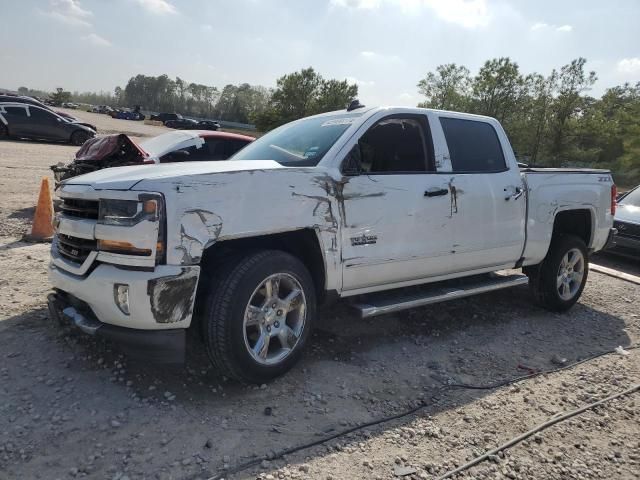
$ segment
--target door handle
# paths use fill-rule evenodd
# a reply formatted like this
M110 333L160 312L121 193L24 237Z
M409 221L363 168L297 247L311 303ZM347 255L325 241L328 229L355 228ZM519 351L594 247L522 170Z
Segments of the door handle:
M442 188L443 189L429 190L425 191L424 194L425 197L433 197L446 195L448 193L448 189Z
M524 191L524 189L520 187L515 187L514 193L505 197L506 202L512 198L514 199L512 200L516 200L518 199L523 195Z

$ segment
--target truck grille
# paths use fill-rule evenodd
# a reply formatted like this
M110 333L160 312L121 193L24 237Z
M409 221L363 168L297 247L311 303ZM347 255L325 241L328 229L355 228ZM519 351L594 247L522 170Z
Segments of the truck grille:
M636 224L618 221L614 221L614 227L618 229L618 235L631 238L640 239L640 225Z
M61 208L62 212L67 216L81 218L98 220L99 204L98 200L87 200L68 198L63 198Z
M91 252L97 248L97 240L90 240L58 233L57 240L58 238L58 250L61 256L73 262L81 264L83 263Z

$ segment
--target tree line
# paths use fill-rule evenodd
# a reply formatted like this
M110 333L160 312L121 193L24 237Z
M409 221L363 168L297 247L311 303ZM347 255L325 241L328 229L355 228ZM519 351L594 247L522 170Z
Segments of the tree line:
M599 167L613 169L617 183L629 186L640 183L640 82L611 87L599 98L590 97L589 92L597 79L596 72L586 70L586 59L578 58L545 76L538 73L524 74L517 63L508 57L487 60L474 76L467 67L452 63L439 66L418 82L417 89L426 99L418 106L439 109L469 112L495 117L504 125L520 161L535 165L558 166ZM246 83L236 85L230 84L221 88L189 82L178 77L137 75L130 78L124 88L118 87L112 92L66 92L61 88L51 95L77 102L115 106L142 106L142 110L177 112L186 115L253 124L262 132L298 118L327 111L342 109L358 96L358 86L345 80L327 79L310 67L279 77L275 89ZM45 97L49 94L20 87L20 93Z
M587 94L598 78L595 72L586 70L586 59L578 58L545 76L537 73L524 75L517 64L508 57L487 60L474 77L466 67L452 63L439 66L419 81L417 88L426 100L418 106L438 109L462 111L496 117L503 125L521 162L556 167L565 166L611 168L618 183L629 186L640 183L640 82L609 88L599 100Z

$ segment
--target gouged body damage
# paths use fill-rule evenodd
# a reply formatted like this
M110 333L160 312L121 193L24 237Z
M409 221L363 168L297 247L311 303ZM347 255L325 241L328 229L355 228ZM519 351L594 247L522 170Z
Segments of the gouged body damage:
M344 201L342 197L342 187L350 179L339 177L335 179L330 175L315 168L302 168L280 167L268 169L209 174L192 175L176 178L143 180L136 188L146 189L150 188L164 192L167 204L173 207L168 210L167 225L167 263L179 265L198 265L206 248L218 242L255 236L260 236L304 229L314 230L318 234L327 273L327 285L335 290L340 285L340 247L339 232L344 222ZM384 192L362 192L362 196L383 196Z
M218 237L222 228L222 218L214 213L206 210L186 210L182 217L180 224L180 234L181 238L180 245L175 248L184 252L183 263L193 264L199 262L203 252L207 245L215 241Z
M150 298L151 310L155 320L159 323L173 323L182 321L191 318L194 302L198 277L198 270L183 268L181 273L173 276L156 278L149 280L148 285L148 294Z

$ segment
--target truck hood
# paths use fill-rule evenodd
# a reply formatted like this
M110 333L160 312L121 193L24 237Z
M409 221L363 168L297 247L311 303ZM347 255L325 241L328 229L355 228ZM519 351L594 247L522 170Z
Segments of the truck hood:
M225 160L223 161L185 162L150 165L141 165L109 168L74 177L63 183L67 185L89 185L98 190L108 189L119 190L126 190L130 189L142 180L150 180L208 174L287 168L272 160Z

